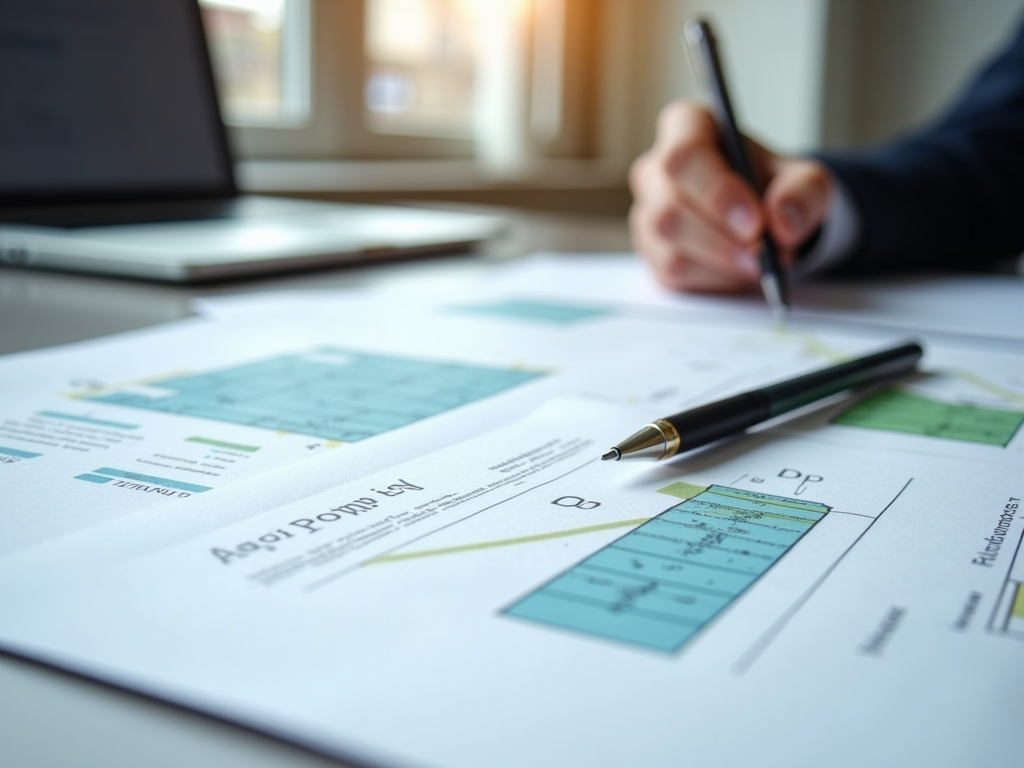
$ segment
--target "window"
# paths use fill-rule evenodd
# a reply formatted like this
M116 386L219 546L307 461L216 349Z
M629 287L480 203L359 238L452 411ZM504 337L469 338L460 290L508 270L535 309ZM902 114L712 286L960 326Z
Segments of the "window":
M498 169L518 167L538 156L586 157L592 148L597 20L604 3L586 0L201 0L226 116L239 157L339 159L478 158Z
M367 73L364 88L364 103L368 127L375 132L449 136L470 138L473 127L474 89L480 48L478 44L479 4L462 0L367 0L364 33Z
M309 32L307 0L200 0L204 24L206 28L226 122L236 125L296 125L306 121L309 113Z

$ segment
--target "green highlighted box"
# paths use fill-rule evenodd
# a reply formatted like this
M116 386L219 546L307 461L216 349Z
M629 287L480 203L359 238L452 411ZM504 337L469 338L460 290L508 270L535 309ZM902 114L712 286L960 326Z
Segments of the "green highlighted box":
M1015 618L1024 619L1024 584L1017 583L1013 601L1011 608L1011 615Z
M671 496L683 500L687 500L705 491L708 487L679 481L656 491L659 493Z
M912 393L895 390L885 390L857 404L834 420L837 424L963 441L989 445L1006 446L1024 421L1024 412L994 409L939 401Z
M241 451L246 452L254 452L259 450L260 446L252 446L222 441L196 436L186 438L186 442L201 444L224 449Z

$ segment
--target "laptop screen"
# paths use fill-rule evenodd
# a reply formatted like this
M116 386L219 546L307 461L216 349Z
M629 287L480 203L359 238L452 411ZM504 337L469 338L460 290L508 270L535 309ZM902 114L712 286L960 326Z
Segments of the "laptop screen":
M0 18L0 204L15 205L36 202L62 202L228 196L235 193L230 158L220 118L197 3L190 0L5 0Z

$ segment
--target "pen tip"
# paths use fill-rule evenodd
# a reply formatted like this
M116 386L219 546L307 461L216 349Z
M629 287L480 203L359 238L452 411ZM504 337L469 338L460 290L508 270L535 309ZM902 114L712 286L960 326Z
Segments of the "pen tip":
M780 277L766 272L761 278L761 289L775 318L779 323L784 323L788 317L790 309L787 292Z
M617 448L613 448L610 450L601 457L601 461L616 460L616 461L620 458L620 454Z
M784 304L774 304L772 307L772 311L775 319L778 323L784 325L788 319L790 314L790 308Z

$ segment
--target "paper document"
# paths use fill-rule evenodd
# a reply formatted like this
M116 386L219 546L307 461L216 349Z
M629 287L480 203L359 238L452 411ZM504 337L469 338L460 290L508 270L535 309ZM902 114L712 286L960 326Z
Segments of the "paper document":
M421 305L449 302L474 294L481 298L502 295L629 308L649 316L673 317L702 324L717 322L765 323L764 299L758 294L730 296L675 293L658 286L645 263L635 254L539 254L494 270L471 284L464 275L432 283L427 291L417 284L391 286L378 294ZM792 286L794 304L789 321L800 325L862 327L959 336L973 339L1024 340L1023 324L1007 320L1006 309L1024 301L1024 279L1018 276L978 275L926 275L897 278L833 281L797 280ZM207 297L194 301L195 310L206 316L222 318L254 316L271 312L308 311L329 313L344 305L367 300L365 291L349 290L312 292L275 292Z
M881 344L885 335L832 333L827 339L741 327L701 330L680 326L677 320L646 319L612 306L517 298L500 293L400 305L385 297L358 299L325 312L293 307L292 311L208 321L190 320L82 344L12 356L0 362L4 401L0 405L0 480L5 481L10 512L0 520L0 555L156 505L179 508L228 484L335 453L333 484L511 422L551 397L584 395L651 406L650 416L792 372ZM288 493L305 495L295 478L287 481ZM720 353L734 345L750 347L739 355ZM288 495L270 493L265 501L282 504ZM606 366L606 351L616 350L616 366Z
M185 322L58 350L10 357L0 363L5 398L0 407L0 477L4 481L6 513L0 523L0 554L154 505L175 506L231 483L328 452L349 453L352 465L361 466L351 455L356 447L402 430L407 434L388 449L389 462L476 432L489 404L506 393L512 397L491 418L495 424L517 412L516 397L527 391L523 413L552 392L530 394L530 384L543 390L555 372L492 354L430 357L415 350L367 351L356 332L338 333L318 324ZM437 421L452 413L456 418L439 430Z
M0 360L0 489L0 648L244 724L352 761L391 766L763 766L969 765L983 755L992 766L1018 763L1012 734L1024 671L1024 520L1024 352L1010 332L993 341L988 316L974 325L938 308L931 287L919 293L920 321L893 308L877 326L830 307L775 327L760 299L668 298L632 260L551 256L453 292L326 293L306 303L289 294L207 302L208 317ZM926 329L921 374L828 400L665 463L600 462L599 455L650 420L907 340L909 327Z
M820 765L916 764L967 765L984 735L1014 728L1016 691L1022 683L1020 609L1023 575L1014 564L1022 533L1020 477L983 461L946 459L873 447L844 448L807 434L735 442L680 462L653 466L600 463L599 452L636 426L636 410L588 401L560 401L517 424L155 552L113 560L82 573L64 567L66 550L102 547L129 519L88 531L0 569L1 639L6 647L275 733L348 759L391 765L676 765L684 758L700 765ZM985 747L992 764L1013 765L1016 746L1008 739ZM853 428L834 423L815 430L839 435Z
M923 275L898 278L851 280L796 280L793 285L793 307L790 322L844 324L852 328L860 326L981 338L1024 340L1024 325L1007 319L1007 308L1024 301L1024 280L1019 276L976 275ZM544 296L579 302L588 300L644 308L648 311L669 310L692 321L726 320L765 323L764 300L759 294L730 296L675 293L658 286L643 260L635 254L540 254L492 272L480 285L487 288L539 298ZM208 305L211 309L242 310L243 303L228 307L211 298Z

